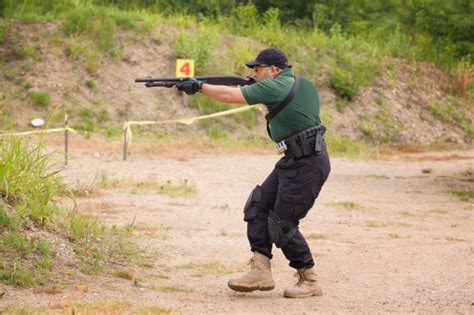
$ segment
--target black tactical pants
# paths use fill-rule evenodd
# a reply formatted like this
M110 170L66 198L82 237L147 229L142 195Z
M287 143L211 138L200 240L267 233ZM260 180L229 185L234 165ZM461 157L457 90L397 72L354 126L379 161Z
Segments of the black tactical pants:
M270 210L276 213L280 219L290 221L297 226L300 220L304 218L313 205L330 172L330 162L326 150L315 156L315 154L298 159L284 157L276 163L275 167L260 187L261 191L261 199L256 206L258 210L255 217L247 222L247 235L252 249L272 259L272 244L268 231L268 218ZM314 261L307 243L299 229L282 249L285 256L290 262L290 266L296 269L314 267Z

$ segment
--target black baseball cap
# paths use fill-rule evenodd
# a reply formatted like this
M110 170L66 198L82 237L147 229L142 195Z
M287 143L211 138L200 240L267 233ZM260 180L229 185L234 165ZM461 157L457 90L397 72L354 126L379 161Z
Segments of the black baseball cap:
M288 63L288 59L285 53L278 49L274 48L268 48L259 52L259 53L254 61L250 61L246 63L246 67L253 68L256 66L260 65L275 66L281 69L286 69L284 68L292 67Z

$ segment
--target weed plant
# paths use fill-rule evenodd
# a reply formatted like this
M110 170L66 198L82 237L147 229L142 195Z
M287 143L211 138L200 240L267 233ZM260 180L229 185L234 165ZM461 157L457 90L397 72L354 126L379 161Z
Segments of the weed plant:
M78 213L74 207L68 208L60 201L67 197L74 201L71 192L59 174L58 167L53 161L53 153L47 153L42 144L32 145L24 138L5 136L0 141L0 250L2 254L0 261L0 281L14 286L27 287L46 282L48 278L48 272L55 263L54 257L55 247L45 238L36 236L31 231L32 226L45 231L68 237L64 241L70 240L76 254L82 263L82 272L95 273L102 271L106 259L118 259L126 261L135 254L134 245L129 241L130 230L116 229L110 230L91 217Z

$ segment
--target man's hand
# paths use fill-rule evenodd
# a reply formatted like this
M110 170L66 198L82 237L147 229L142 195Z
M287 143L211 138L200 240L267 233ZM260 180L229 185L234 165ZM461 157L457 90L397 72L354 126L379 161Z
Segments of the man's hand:
M192 95L198 92L202 92L202 85L203 83L199 81L194 78L190 78L189 80L182 82L178 83L175 85L178 90L184 92L189 95Z

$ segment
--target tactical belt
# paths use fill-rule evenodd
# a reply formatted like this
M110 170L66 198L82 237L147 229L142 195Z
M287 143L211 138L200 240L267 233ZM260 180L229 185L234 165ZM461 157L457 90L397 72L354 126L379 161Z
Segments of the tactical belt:
M313 154L318 154L321 152L326 150L326 146L324 141L323 141L322 137L326 130L324 126L320 124L306 129L283 140L276 144L276 149L279 154L284 153L286 157L300 158L306 156ZM314 144L309 143L309 140L314 137L315 141Z

